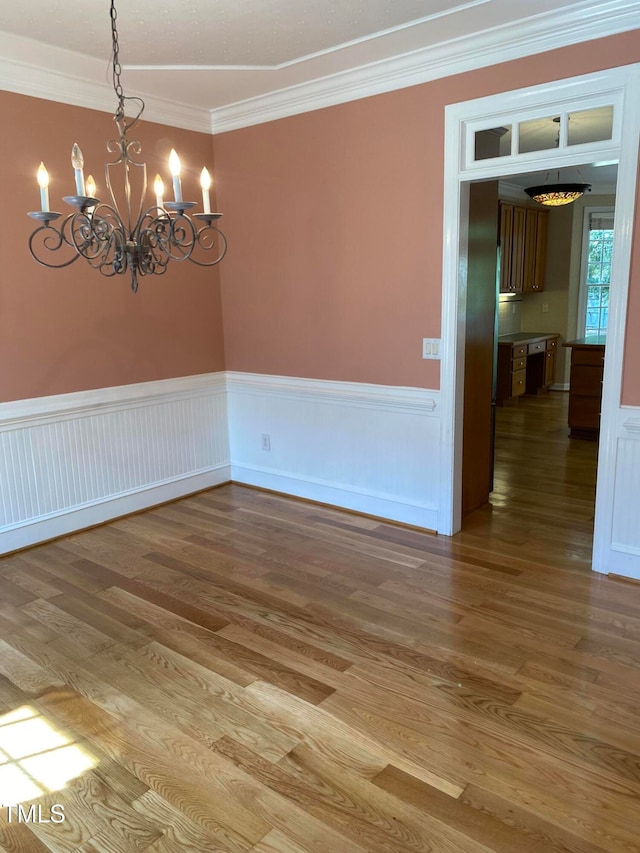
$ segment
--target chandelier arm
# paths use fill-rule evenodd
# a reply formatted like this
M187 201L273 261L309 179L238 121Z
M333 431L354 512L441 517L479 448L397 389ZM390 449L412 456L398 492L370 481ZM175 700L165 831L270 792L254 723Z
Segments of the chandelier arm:
M58 229L50 224L43 225L34 230L29 238L28 244L30 253L34 260L41 265L51 269L61 269L70 266L82 256L77 253L68 260L58 263L51 263L44 259L46 256L39 253L43 251L50 252L56 252L64 245L74 248L73 242L68 239L64 232L68 223L74 214L70 214ZM38 246L36 240L40 241Z
M204 262L196 260L193 256L188 259L193 263L202 267L209 267L214 266L221 262L225 256L227 252L228 245L226 237L222 231L215 226L211 225L200 229L197 234L197 244L201 246L205 251L210 251L213 247L216 237L208 233L212 231L217 232L221 246L221 250L215 260Z
M196 244L197 238L197 232L194 224L190 217L184 214L179 214L174 217L169 217L169 231L167 236L167 240L163 243L163 248L170 260L181 261L189 259Z

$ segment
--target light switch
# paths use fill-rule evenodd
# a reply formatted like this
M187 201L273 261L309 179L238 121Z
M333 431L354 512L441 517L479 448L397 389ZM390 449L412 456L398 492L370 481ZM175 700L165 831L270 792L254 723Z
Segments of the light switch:
M422 345L422 359L440 359L440 339L423 338Z

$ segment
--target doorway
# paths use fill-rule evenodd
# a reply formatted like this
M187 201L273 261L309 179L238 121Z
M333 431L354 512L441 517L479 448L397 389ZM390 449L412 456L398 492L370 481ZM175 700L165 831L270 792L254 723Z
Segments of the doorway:
M545 171L588 163L594 165L618 161L617 216L619 225L615 245L616 260L611 283L610 323L602 415L593 568L599 571L614 571L618 563L625 565L636 550L635 540L629 553L618 559L616 554L624 550L613 538L615 471L616 460L612 448L618 440L624 342L637 169L637 150L640 133L640 112L630 93L640 77L640 66L629 66L591 75L450 106L446 108L445 172L441 398L441 466L439 532L450 535L461 527L461 495L465 325L469 190L471 182L522 174L534 170ZM570 116L606 105L613 109L610 138L586 142L571 140L566 128ZM518 148L519 129L530 119L560 116L561 129L557 148L525 151ZM475 159L475 133L493 129L501 135L507 126L510 130L510 148L496 157Z
M559 561L564 557L588 566L591 559L597 459L597 432L589 443L576 439L575 423L569 440L568 418L571 350L562 345L593 332L593 322L606 323L617 166L613 164L603 167L581 167L560 178L569 181L576 172L592 189L570 205L545 208L530 201L524 189L540 183L541 176L533 172L470 185L468 243L462 486L463 531L483 531L493 537L535 549L537 541L552 542ZM508 292L505 272L522 253L500 226L501 213L513 218L514 208L534 231L525 248L530 275L523 290ZM599 411L599 399L584 398ZM520 341L539 341L529 345L529 356ZM576 394L571 411L575 420ZM592 251L585 253L584 238ZM530 354L538 345L543 351ZM585 288L585 278L594 283Z

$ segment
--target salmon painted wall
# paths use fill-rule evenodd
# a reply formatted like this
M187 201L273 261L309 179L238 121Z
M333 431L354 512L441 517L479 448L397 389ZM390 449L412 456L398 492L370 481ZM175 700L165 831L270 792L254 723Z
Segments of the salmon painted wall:
M215 136L214 140L219 176L219 203L224 210L232 248L221 271L226 364L230 370L435 388L439 388L439 362L421 360L421 338L440 335L441 303L444 108L447 104L640 61L640 40L636 31L531 57L373 97ZM625 401L640 404L640 367L629 358L625 375ZM640 263L635 264L632 285L632 327L640 324Z
M636 189L636 221L634 238L632 249L630 279L631 283L627 315L626 340L623 369L623 391L622 400L624 404L636 406L640 405L640 240L640 160L639 162L638 183Z
M70 212L61 196L75 193L70 157L73 142L79 143L85 157L85 176L92 172L98 185L98 195L106 198L103 163L114 156L106 151L106 142L117 134L111 115L0 91L0 108L8 131L0 135L0 179L3 192L0 239L0 402L214 371L224 368L220 294L218 268L202 269L188 263L173 265L165 275L142 278L137 295L131 293L127 275L106 279L80 259L65 270L47 270L30 258L27 242L36 223L25 214L40 207L36 171L42 159L49 170L51 210ZM167 157L172 146L182 155L184 196L201 200L198 178L202 165L213 166L213 148L211 136L142 122L131 135L143 145L141 158L147 161L151 185L156 172L161 172L170 186ZM155 201L150 188L149 205Z

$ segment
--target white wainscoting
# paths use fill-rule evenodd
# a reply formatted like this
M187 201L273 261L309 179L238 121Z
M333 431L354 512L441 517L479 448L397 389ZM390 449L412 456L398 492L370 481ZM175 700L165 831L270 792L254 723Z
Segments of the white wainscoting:
M0 404L0 553L5 553L230 480L227 406L224 373L185 377Z
M438 526L439 445L440 435L439 392L425 389L228 372L227 379L232 480L258 486L433 530ZM269 436L271 450L262 450L262 435Z
M606 466L606 470L600 478L596 507L596 517L604 534L594 542L594 569L601 572L612 573L640 579L640 407L619 407L616 428L609 447L600 445L600 466Z

